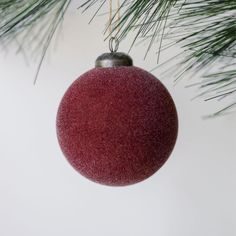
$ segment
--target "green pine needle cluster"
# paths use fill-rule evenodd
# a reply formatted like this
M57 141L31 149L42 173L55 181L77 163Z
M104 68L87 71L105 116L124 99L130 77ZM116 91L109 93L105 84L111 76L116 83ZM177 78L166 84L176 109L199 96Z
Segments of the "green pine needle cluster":
M71 0L0 0L0 38L1 42L6 42L8 43L17 39L23 33L25 37L23 38L26 40L31 40L33 36L37 36L41 40L47 39L53 29L57 27L59 22L61 21L66 10ZM19 42L23 44L26 42L22 40ZM28 45L29 41L27 41Z
M199 82L199 76L195 77L197 81L191 83L201 89L199 95L206 100L216 99L221 100L226 98L230 100L229 105L218 111L215 115L223 114L236 106L236 0L122 0L120 9L115 10L112 21L113 31L119 40L123 40L128 35L132 32L136 32L131 48L139 41L148 41L146 57L151 50L157 51L159 55L164 50L177 44L182 50L179 58L182 58L174 68L176 81L183 77L188 73L200 75L202 79ZM12 41L18 42L20 46L27 42L27 45L31 43L40 42L38 45L43 45L43 50L41 64L49 44L71 1L72 0L0 0L0 42L5 45ZM94 9L95 14L91 18L95 17L105 4L108 5L108 0L87 0L81 6L83 10ZM121 19L117 21L118 10L121 14Z
M14 43L18 45L18 51L30 50L34 55L31 56L40 54L41 58L39 64L35 79L35 82L37 77L48 48L53 37L58 27L62 21L65 13L71 1L72 0L0 0L0 42L2 46L6 47L10 43Z
M191 77L197 74L199 75L194 77L198 80L195 82L191 82L193 86L197 86L201 89L197 97L202 97L207 101L214 99L221 100L226 98L230 100L229 105L225 108L219 110L214 115L224 114L231 109L236 107L236 0L230 0L154 0L144 1L132 0L130 1L124 0L121 5L121 9L116 9L122 12L121 20L117 21L115 12L112 23L114 32L120 40L124 39L130 32L136 32L131 48L138 40L149 41L146 55L152 50L156 50L159 54L167 48L178 45L183 50L177 58L183 58L175 66L171 65L176 80L183 78L187 73L191 73ZM88 1L87 4L95 1ZM200 82L198 77L202 78Z

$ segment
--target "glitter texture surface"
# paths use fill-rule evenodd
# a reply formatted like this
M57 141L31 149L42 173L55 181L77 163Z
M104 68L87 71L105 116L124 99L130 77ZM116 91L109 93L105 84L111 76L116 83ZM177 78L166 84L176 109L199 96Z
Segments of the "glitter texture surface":
M57 116L57 134L60 146L64 154L72 166L84 176L93 181L102 184L113 186L123 186L133 184L144 180L152 175L165 163L172 151L176 141L178 129L178 121L176 109L173 101L169 93L159 80L149 73L137 67L118 67L116 68L96 68L91 70L84 74L72 84L65 94L60 104Z

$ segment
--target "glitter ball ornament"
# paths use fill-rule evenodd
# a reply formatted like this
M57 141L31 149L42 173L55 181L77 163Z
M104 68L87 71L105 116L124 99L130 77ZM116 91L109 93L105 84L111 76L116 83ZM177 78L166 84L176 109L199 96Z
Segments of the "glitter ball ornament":
M137 183L146 179L155 173L166 161L170 155L176 142L178 127L178 122L176 109L173 101L169 93L160 81L151 74L143 70L132 65L132 59L127 55L122 53L113 52L104 54L97 59L95 68L87 72L78 78L70 87L65 94L59 107L57 118L57 133L60 146L66 158L73 167L84 176L93 181L101 184L113 186L123 186Z

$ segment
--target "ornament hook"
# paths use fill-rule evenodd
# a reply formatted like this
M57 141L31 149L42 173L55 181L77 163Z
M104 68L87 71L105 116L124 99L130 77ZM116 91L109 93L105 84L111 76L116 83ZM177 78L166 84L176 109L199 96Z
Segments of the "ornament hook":
M119 40L115 37L111 37L109 41L109 48L111 53L117 52L119 47Z

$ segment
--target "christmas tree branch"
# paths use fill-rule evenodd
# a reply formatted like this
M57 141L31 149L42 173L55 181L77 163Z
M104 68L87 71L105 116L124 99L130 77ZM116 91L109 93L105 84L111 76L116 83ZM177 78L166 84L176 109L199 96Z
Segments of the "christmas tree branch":
M163 50L172 46L177 45L182 49L181 55L185 55L183 59L178 62L175 68L176 81L187 73L200 74L202 79L196 83L202 91L200 92L199 96L203 96L205 100L209 100L216 99L221 100L227 97L233 97L233 105L236 101L236 0L148 0L123 0L120 9L116 9L113 15L112 23L113 32L121 41L132 32L136 32L131 48L137 41L149 41L146 57L151 50L156 50L159 54ZM31 47L33 51L42 53L39 70L49 45L58 26L62 20L65 12L71 0L0 0L0 41L2 45L6 45L12 42L17 42L20 49ZM86 0L81 6L85 11L95 6L96 8L93 18L97 15L99 11L108 0ZM117 21L118 10L121 14L121 19ZM230 108L235 106L228 105ZM224 112L223 108L220 113Z
M45 48L47 48L57 27L62 20L65 12L69 5L72 0L0 0L0 41L2 45L6 45L12 42L16 42L20 44L19 46L21 49L26 48L30 48L33 52L35 49L39 53L43 53L42 57L44 57L45 52Z
M124 5L121 20L119 21L114 17L112 22L114 34L120 28L116 36L121 40L133 31L137 32L130 48L139 40L149 40L146 56L151 49L157 47L159 54L163 48L163 41L167 40L169 45L177 45L181 47L185 57L175 67L175 72L176 80L180 79L188 72L201 74L202 80L199 84L199 88L203 90L199 96L204 96L206 101L214 99L221 99L232 96L234 101L236 101L236 71L235 67L236 61L236 0L227 0L223 1L219 0L154 0L146 1L132 0L130 1L123 1ZM92 1L88 1L85 5L90 3ZM220 113L224 112L223 108Z

